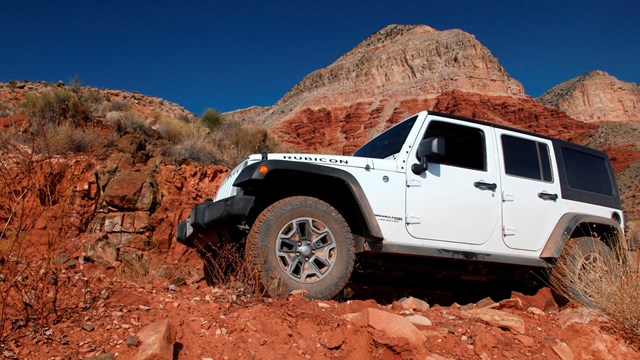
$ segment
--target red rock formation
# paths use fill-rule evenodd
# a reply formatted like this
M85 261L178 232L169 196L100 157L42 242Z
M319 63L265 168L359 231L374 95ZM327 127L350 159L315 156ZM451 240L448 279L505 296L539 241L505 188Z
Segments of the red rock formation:
M600 70L595 70L583 75L569 80L558 85L546 92L536 100L542 104L565 112L575 119L587 122L604 121L640 122L640 88L636 84L622 81Z
M521 98L525 96L521 84L510 77L490 52L471 35L460 30L438 31L423 25L404 26L400 25L390 25L367 38L360 44L327 67L309 74L272 107L245 109L225 114L230 118L255 125L284 127L283 123L292 125L301 112L308 111L319 112L357 105L362 109L377 116L384 121L393 115L393 111L404 100L433 98L443 92L456 89L471 92L477 92L492 96L510 96ZM348 128L342 137L349 138L354 129ZM332 121L345 121L338 116Z
M456 90L446 92L433 99L406 99L386 111L392 113L388 118L382 118L380 109L388 104L381 102L376 107L373 103L360 102L347 106L339 106L314 110L306 108L285 120L278 127L276 133L282 141L296 148L314 152L328 149L338 153L349 154L378 133L414 113L428 109L479 119L502 125L510 126L567 140L571 140L590 130L596 129L596 125L587 125L571 118L562 112L542 106L529 98L516 98L505 96L488 96Z

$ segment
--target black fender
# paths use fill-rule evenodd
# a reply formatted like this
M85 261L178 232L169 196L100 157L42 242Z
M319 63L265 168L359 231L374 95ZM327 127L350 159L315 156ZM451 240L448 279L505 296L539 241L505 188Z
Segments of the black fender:
M570 239L575 229L581 224L596 225L602 225L610 227L619 235L623 234L620 224L615 220L611 218L575 213L567 213L560 218L541 253L540 258L556 258L560 256L566 244ZM591 234L583 234L583 236L588 236Z
M264 160L248 166L240 172L233 185L233 186L245 189L258 186L260 182L268 177L272 172L280 170L293 171L299 173L314 175L319 175L338 179L343 183L352 194L363 217L370 235L376 238L383 239L382 233L374 213L362 187L354 176L346 171L333 167L301 162L282 160Z

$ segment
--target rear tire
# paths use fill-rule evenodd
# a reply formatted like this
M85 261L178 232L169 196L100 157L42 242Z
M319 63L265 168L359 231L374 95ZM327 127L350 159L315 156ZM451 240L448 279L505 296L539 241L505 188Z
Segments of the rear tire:
M259 281L271 296L285 296L293 290L304 290L308 292L306 297L317 299L329 299L337 295L344 287L349 279L354 266L355 250L354 241L349 226L341 214L329 204L316 198L304 196L294 196L279 201L269 206L258 216L251 229L247 238L245 254L248 262L258 276Z
M594 300L589 290L591 288L595 288L593 284L603 280L599 276L609 269L616 261L613 253L609 247L602 241L591 237L581 237L572 239L566 245L553 270L551 280L558 293L567 298L578 301L588 306L597 308L598 304ZM596 288L600 285L595 285Z

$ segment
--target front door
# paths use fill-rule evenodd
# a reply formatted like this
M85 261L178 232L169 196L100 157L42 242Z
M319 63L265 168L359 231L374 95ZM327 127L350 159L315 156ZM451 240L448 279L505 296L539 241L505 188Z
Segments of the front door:
M494 131L491 127L448 119L434 119L427 123L424 134L413 147L408 162L409 166L417 162L416 151L420 140L432 137L443 137L445 142L445 154L443 158L428 165L428 171L416 176L409 168L407 175L406 227L409 234L418 239L473 244L483 244L491 238L499 235L500 221L500 192L497 167L495 163L495 151Z

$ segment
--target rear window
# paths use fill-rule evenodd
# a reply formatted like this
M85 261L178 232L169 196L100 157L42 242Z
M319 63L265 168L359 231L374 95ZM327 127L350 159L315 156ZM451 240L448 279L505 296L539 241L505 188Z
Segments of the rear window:
M573 189L586 191L606 195L613 195L613 185L611 182L611 177L609 173L606 159L597 155L591 154L568 148L562 148L563 157L567 178L568 185Z

